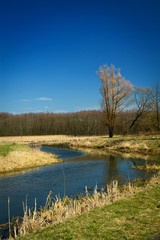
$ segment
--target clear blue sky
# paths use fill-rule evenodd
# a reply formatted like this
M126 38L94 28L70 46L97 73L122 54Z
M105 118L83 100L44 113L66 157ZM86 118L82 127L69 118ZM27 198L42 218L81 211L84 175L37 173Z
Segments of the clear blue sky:
M99 109L101 96L99 92L100 84L96 73L100 65L106 64L108 65L112 64L121 69L122 75L133 84L141 87L152 86L153 82L160 79L160 0L154 0L76 0L0 0L0 108L0 112L20 113L31 112L72 112L82 110Z

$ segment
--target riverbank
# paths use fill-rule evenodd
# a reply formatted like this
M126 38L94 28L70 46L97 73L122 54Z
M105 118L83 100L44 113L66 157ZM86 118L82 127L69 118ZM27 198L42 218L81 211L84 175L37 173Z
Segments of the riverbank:
M46 165L50 165L61 161L62 160L58 159L55 155L48 153L41 152L40 149L35 149L28 147L30 146L14 143L0 143L0 174L2 174L11 173L28 169L32 168L39 167Z
M119 192L117 189L112 189L111 195L104 195L110 198L110 201L104 201L104 196L100 193L95 193L90 199L87 194L82 200L80 197L78 204L74 202L73 206L79 207L80 211L77 217L73 210L71 215L75 215L74 217L69 215L68 216L64 214L64 210L66 211L68 204L70 207L70 202L67 198L63 209L63 202L59 201L56 204L56 208L51 203L49 209L40 212L40 216L37 212L37 220L35 214L35 218L29 221L27 217L24 223L26 227L32 229L31 232L17 238L19 240L42 239L108 239L112 240L123 239L133 240L148 239L159 239L160 234L160 230L159 226L160 222L160 175L150 180L148 184L140 188L129 186ZM53 223L52 218L56 220L54 226ZM89 206L91 211L88 212ZM59 215L63 216L58 219Z
M59 145L60 144L67 145L70 147L82 148L103 149L111 151L115 151L127 153L130 152L136 153L147 154L160 155L160 135L144 136L115 136L112 138L110 138L106 136L83 136L79 137L77 136L55 135L49 135L47 136L26 136L18 137L20 136L10 137L0 137L0 143L8 143L31 144L35 144L40 145L45 144L50 145L55 144Z
M119 195L122 189L118 192L116 202L112 204L115 199L111 197L111 201L102 207L89 200L85 206L90 212L85 213L82 197L81 199L82 205L80 205L78 201L76 209L81 208L80 212L81 216L75 216L65 220L63 224L50 225L45 228L55 215L55 211L42 211L44 218L40 218L41 221L36 223L31 221L33 224L33 232L19 239L97 239L148 239L157 234L160 234L157 229L157 222L160 223L159 214L160 185L160 177L158 180L154 179L154 182L147 186L137 190L137 188L129 189L132 191L123 196ZM159 140L158 136L144 137L137 139L133 137L124 137L116 137L112 139L108 139L107 137L85 137L51 136L22 137L24 146L22 143L21 138L15 139L11 142L11 138L7 138L7 141L0 141L3 145L11 144L11 148L15 148L18 154L26 148L25 151L29 151L26 155L30 155L30 151L35 149L30 149L27 145L32 143L38 145L44 144L45 145L55 144L60 145L64 145L79 149L84 148L88 151L104 151L106 154L106 150L116 152L115 146L121 147L120 143L128 142L137 143L139 151L132 151L131 154L139 154L141 148L145 142L147 147L143 148L148 152L153 153L152 149L157 151L157 158L158 156ZM62 211L65 210L69 200L67 198L63 209L61 208L61 204L58 199L57 206L57 212L62 214L62 222L64 219L65 213ZM0 152L6 157L13 151L9 151L7 147L7 150ZM124 201L127 201L126 207L124 212ZM96 202L96 196L100 196L96 194L93 198ZM125 154L130 154L127 148ZM150 187L152 187L156 190L150 191ZM116 203L120 203L116 208L114 207ZM35 217L40 214L35 211ZM135 197L136 201L129 201ZM131 146L134 144L129 144L130 148L135 149ZM139 192L144 192L138 197ZM16 149L21 146L24 149ZM149 191L146 196L145 190ZM95 215L91 215L95 210ZM123 148L121 153L124 154ZM74 206L75 202L70 205ZM118 145L114 145L115 141ZM104 199L100 197L100 201ZM34 230L39 227L39 230ZM105 217L103 213L103 212L105 212ZM103 228L103 222L105 223ZM89 203L91 207L89 208ZM144 206L142 210L140 209ZM109 216L107 215L109 211ZM137 232L135 231L137 227Z
M19 146L32 144L39 145L55 145L55 147L61 145L62 147L67 146L71 148L80 149L86 149L83 151L96 150L102 150L123 155L127 157L132 156L136 157L141 157L147 159L155 158L159 160L160 152L160 136L156 135L157 136L116 136L112 138L109 138L105 136L85 136L79 137L73 136L56 135L52 136L40 136L4 137L0 137L0 146L7 144L11 144ZM16 171L52 164L59 161L56 157L51 154L43 153L36 149L32 149L23 151L17 148L16 150L9 152L7 156L0 156L0 160L1 166L0 173Z

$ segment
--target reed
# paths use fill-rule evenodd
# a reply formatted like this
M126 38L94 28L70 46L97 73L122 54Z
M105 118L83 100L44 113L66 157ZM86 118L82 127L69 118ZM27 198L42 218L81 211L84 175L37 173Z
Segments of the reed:
M154 164L150 165L152 164L146 164L143 166L134 166L131 168L135 169L144 170L148 172L151 171L160 171L160 165Z
M93 209L100 206L105 206L125 197L129 194L133 193L137 189L130 183L124 187L120 190L118 185L118 181L114 180L111 184L106 186L106 191L103 189L100 191L97 190L97 186L95 186L94 191L92 195L89 194L86 186L85 189L85 196L80 196L76 198L69 198L66 196L62 199L59 197L52 198L52 192L50 192L47 198L45 206L39 211L37 211L37 204L35 198L35 205L33 213L27 207L27 199L25 204L23 204L24 213L23 220L20 220L18 225L14 227L16 234L21 236L34 229L38 229L46 226L50 224L55 224L63 222L67 219L75 216L80 215L85 212L91 211Z
M8 216L9 230L9 239L12 239L11 232L11 227L10 214L10 198L8 196Z
M63 222L58 224L50 224L46 227L42 227L37 230L32 230L29 234L24 235L17 238L21 240L46 239L50 240L51 239L75 239L73 240L82 239L107 239L114 240L127 239L133 240L152 239L156 240L160 239L160 230L159 226L160 220L160 175L151 179L147 184L142 187L138 188L132 188L133 191L124 193L125 189L121 189L119 194L123 193L124 197L122 200L120 194L117 202L116 200L111 204L107 204L104 206L97 207L93 209L89 212L67 219ZM128 189L128 185L123 187Z

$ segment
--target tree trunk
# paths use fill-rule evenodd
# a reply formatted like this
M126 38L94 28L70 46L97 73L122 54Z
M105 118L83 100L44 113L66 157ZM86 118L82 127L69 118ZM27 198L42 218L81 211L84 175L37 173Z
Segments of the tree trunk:
M142 112L138 114L132 122L132 123L129 128L129 130L130 130L138 119L143 113Z
M113 126L109 126L109 138L112 138L113 136L114 129Z

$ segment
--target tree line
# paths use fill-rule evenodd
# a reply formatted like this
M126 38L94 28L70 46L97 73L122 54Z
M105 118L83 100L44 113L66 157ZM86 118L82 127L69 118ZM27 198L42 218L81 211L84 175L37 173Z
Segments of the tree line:
M94 111L82 111L74 113L65 113L61 114L49 113L33 113L19 114L15 115L7 113L0 113L0 136L18 136L41 135L61 135L59 134L79 136L104 135L109 134L108 126L106 125L105 112L103 111ZM146 111L142 114L136 108L132 108L134 109L124 111L120 113L115 122L114 130L114 134L118 135L133 134L154 134L159 132L157 118L157 112L154 110ZM133 121L141 114L135 122L131 128Z
M5 113L0 113L0 136L12 136L33 135L54 135L58 134L75 135L103 135L105 131L102 121L102 111L81 111L83 112L58 114L52 113L36 113L20 114L16 115Z

